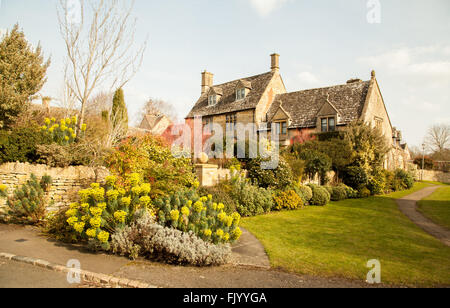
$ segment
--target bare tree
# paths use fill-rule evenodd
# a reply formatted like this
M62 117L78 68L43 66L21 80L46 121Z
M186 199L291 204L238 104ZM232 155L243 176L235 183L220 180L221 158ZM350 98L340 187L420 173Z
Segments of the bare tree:
M142 63L146 43L134 50L135 30L136 20L131 18L131 12L135 1L115 0L79 0L80 5L79 20L72 19L73 8L68 6L68 0L60 0L57 12L61 34L64 40L67 54L66 76L65 83L69 92L75 97L80 106L79 128L84 122L87 105L93 93L106 89L110 92L118 88L122 88L136 73Z
M91 115L99 115L103 113L101 112L108 111L108 115L109 114L112 106L113 97L114 93L110 92L102 91L91 97L87 103L86 110L86 114Z
M435 125L430 128L426 137L425 142L428 148L429 148L435 153L443 153L445 150L450 148L450 125L440 124L442 125Z
M175 109L173 105L168 102L161 99L151 98L150 97L142 109L140 117L141 121L145 115L151 115L156 116L165 115L173 121L177 121L177 114Z

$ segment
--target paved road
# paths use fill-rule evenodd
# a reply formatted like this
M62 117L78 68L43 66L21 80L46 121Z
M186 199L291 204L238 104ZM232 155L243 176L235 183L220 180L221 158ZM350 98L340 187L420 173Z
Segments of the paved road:
M440 186L431 186L433 187L428 187L417 192L396 201L398 205L400 210L413 222L425 231L439 240L447 246L450 246L450 231L445 228L438 225L426 217L417 210L417 202L429 196L435 192Z

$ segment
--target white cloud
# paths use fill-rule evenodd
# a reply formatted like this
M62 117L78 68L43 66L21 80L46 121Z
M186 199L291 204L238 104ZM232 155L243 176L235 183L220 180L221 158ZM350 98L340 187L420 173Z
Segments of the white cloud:
M2 38L7 32L7 30L3 28L0 28L0 38ZM1 0L0 2L1 4Z
M319 84L319 79L313 74L310 72L306 71L298 74L298 78L301 84L304 85L309 85L307 86L315 85Z
M289 1L287 0L250 0L250 3L253 7L262 17L266 17L267 16L275 10L282 6L285 2Z

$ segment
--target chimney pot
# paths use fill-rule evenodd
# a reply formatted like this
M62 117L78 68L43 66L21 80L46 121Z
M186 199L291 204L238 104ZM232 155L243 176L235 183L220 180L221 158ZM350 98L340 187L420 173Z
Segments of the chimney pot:
M279 59L280 55L276 53L275 53L271 55L271 68L272 72L276 72L279 71Z

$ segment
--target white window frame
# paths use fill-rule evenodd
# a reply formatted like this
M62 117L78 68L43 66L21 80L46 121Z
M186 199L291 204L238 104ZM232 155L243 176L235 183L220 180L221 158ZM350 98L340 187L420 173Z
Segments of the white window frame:
M245 98L246 97L245 88L239 88L241 89L237 89L236 92L236 100L240 100Z
M210 95L208 98L208 104L209 106L213 106L217 104L217 95Z

